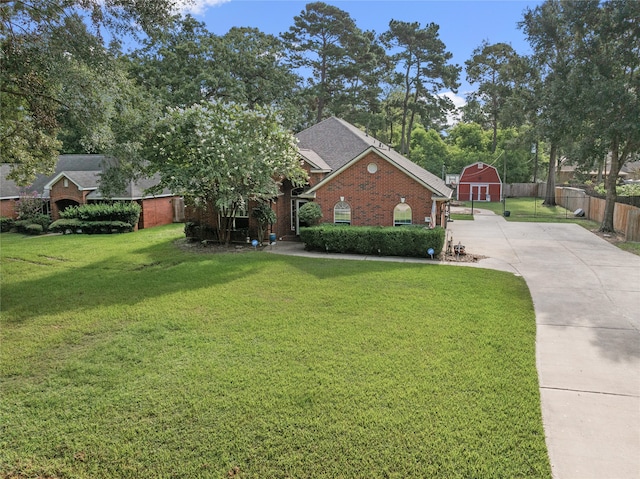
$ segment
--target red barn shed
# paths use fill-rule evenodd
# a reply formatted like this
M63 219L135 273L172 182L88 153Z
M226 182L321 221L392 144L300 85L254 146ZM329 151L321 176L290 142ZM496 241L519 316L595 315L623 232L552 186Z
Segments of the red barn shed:
M457 190L457 200L462 201L476 201L499 202L502 198L502 184L500 176L496 168L481 162L476 163L466 166L461 173Z

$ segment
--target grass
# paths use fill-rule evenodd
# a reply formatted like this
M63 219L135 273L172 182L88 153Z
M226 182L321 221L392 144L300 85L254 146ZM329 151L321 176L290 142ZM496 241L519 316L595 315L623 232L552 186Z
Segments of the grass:
M496 477L551 478L542 425L535 359L535 320L531 299L523 279L503 272L435 265L300 258L258 252L203 255L182 251L173 244L181 235L181 226L167 226L124 235L27 237L2 233L0 361L0 476L58 478L216 477L261 478Z
M507 221L526 222L553 222L564 221L582 224L586 224L595 223L585 219L574 217L573 213L560 206L543 206L543 198L523 197L519 198L507 198L504 207L501 202L474 202L473 209L483 209L492 211L501 216L506 208L511 214L505 218ZM471 202L466 202L462 204L467 208L471 208Z
M465 221L474 219L473 214L453 213L450 214L450 219L455 221L456 220L460 220Z
M622 243L618 243L617 246L622 249L631 253L638 255L640 255L640 242L626 242Z

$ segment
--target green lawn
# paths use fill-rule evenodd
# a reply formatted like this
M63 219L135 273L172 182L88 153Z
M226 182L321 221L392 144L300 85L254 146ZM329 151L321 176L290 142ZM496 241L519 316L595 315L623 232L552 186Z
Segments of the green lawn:
M182 228L178 225L113 236L53 236L29 238L5 233L1 235L0 477L60 478L229 478L383 478L432 477L455 478L551 478L542 425L535 359L535 320L531 299L523 279L503 272L449 266L301 258L263 253L193 254L174 247Z
M510 216L505 218L509 221L552 222L556 222L560 220L574 222L582 224L594 223L582 218L575 218L572 212L560 206L543 206L544 199L540 198L526 197L519 198L507 198L504 206L502 202L481 202L475 201L473 204L474 209L483 209L492 211L502 216L505 209L510 212ZM471 208L471 202L464 202L463 205L468 208Z

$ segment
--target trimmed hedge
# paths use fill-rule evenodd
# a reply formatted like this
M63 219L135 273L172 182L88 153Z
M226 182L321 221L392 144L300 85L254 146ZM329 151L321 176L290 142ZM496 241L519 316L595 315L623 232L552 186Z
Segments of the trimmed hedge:
M0 217L0 232L9 232L14 226L15 221L13 218L7 217Z
M112 204L106 203L95 203L69 207L59 214L62 219L78 219L84 221L93 222L102 221L127 223L130 225L134 225L138 223L139 218L141 211L140 205L134 202L124 203L126 202L117 202Z
M50 225L49 230L66 234L100 234L123 233L133 231L133 226L128 223L120 221L85 221L75 218L70 219L61 219L56 221Z
M440 227L430 229L418 226L384 227L361 227L325 224L311 227L304 227L300 229L300 237L308 250L371 255L429 257L428 250L432 247L435 255L439 255L443 248L445 240L445 230Z

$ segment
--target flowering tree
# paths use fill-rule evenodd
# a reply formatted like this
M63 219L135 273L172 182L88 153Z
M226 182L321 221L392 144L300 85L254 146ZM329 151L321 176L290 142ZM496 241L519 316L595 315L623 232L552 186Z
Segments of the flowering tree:
M245 209L247 201L272 199L276 196L282 179L287 178L297 185L304 184L307 175L300 165L295 138L280 125L274 112L266 108L259 107L249 110L238 104L207 103L194 105L188 108L171 108L155 127L154 135L148 149L146 174L160 174L160 183L154 190L167 188L175 193L183 195L188 203L205 208L213 208L218 214L219 241L225 244L229 242L232 220L239 209Z

